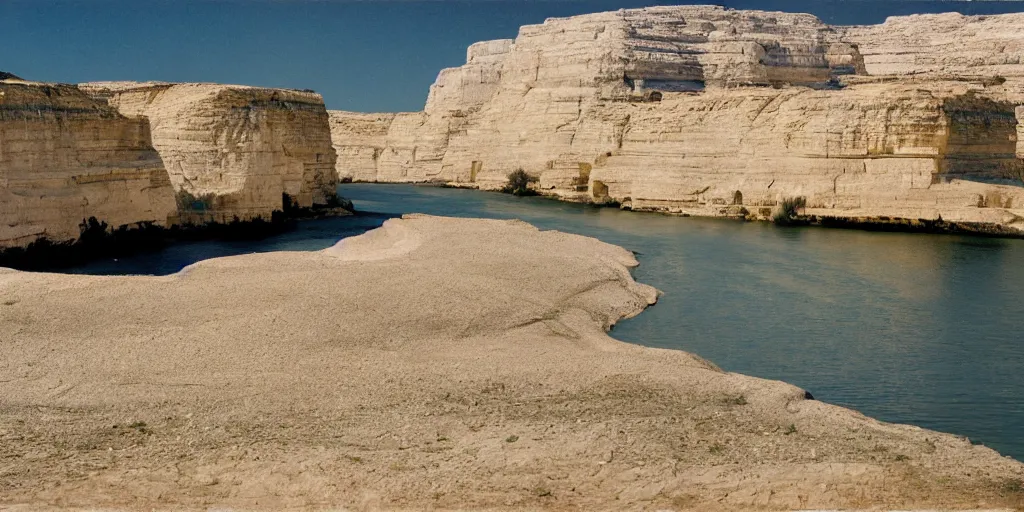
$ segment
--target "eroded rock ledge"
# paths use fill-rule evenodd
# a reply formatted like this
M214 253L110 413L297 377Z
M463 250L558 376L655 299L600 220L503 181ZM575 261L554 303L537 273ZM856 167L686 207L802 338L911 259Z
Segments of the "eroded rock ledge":
M392 115L331 112L333 141L338 151L352 157L338 160L339 177L360 181L437 182L491 190L504 186L507 174L519 167L538 178L537 190L566 200L617 203L630 208L692 215L768 217L779 202L790 197L806 197L806 214L857 222L886 217L902 221L955 222L1017 233L1024 227L1024 124L1024 27L1019 15L972 17L950 15L895 18L874 27L832 27L809 15L735 10L706 6L680 6L625 10L549 20L540 25L522 27L517 39L480 42L468 48L466 65L441 71L422 112Z
M321 96L315 92L214 84L184 84L108 82L81 84L82 88L94 97L103 99L125 116L147 118L151 124L153 144L164 162L179 197L179 207L185 222L227 222L234 220L268 219L272 213L289 207L304 208L335 205L337 180L335 168L336 154L332 147L327 113Z
M717 509L981 508L1022 505L1023 465L957 436L875 421L854 412L806 398L805 391L787 384L727 373L688 353L623 344L605 335L605 328L655 302L655 289L633 281L628 269L638 264L630 252L590 238L537 229L522 222L408 216L322 252L258 254L203 261L169 277L97 277L0 271L3 375L0 379L0 457L8 461L0 488L0 506L20 503L106 509L259 508L586 508Z
M27 82L5 72L0 78L0 265L29 266L72 263L117 246L128 249L141 244L162 243L169 238L242 233L253 235L279 230L290 217L350 214L352 204L336 196L335 153L331 146L327 114L320 96L311 92L207 84L111 83L75 85Z
M145 120L125 117L104 103L93 100L75 86L26 82L6 73L7 78L0 77L0 249L25 246L39 239L61 242L77 239L86 220L92 218L101 219L113 227L151 225L166 227L175 221L176 211L173 188L159 156L151 144L149 124Z

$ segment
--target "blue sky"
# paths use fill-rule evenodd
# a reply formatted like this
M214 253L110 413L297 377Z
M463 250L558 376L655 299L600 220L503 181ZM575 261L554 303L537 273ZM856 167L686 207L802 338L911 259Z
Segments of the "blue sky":
M69 83L102 80L204 81L316 90L324 95L329 108L362 111L420 111L429 87L441 68L461 65L468 45L479 40L515 37L519 25L543 22L544 18L640 6L714 2L611 0L432 0L428 1L318 0L0 0L0 69L28 79ZM957 2L874 0L723 0L718 3L731 7L810 12L831 23L880 23L887 15L958 10L967 13L1024 12L1024 2Z

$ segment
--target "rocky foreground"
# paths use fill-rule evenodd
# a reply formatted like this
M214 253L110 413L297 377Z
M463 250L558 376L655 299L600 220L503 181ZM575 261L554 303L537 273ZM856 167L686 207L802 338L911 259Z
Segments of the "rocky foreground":
M902 508L1024 507L1024 465L956 436L885 423L813 399L792 385L727 373L689 353L623 344L604 334L615 321L637 314L657 299L655 289L633 281L628 269L638 263L627 250L584 237L536 229L522 222L436 218L416 215L389 221L383 227L320 252L256 254L204 261L168 277L94 277L0 271L0 505L28 509L53 507L195 509L213 506L252 509L343 507L392 508L654 508L708 510L881 507Z

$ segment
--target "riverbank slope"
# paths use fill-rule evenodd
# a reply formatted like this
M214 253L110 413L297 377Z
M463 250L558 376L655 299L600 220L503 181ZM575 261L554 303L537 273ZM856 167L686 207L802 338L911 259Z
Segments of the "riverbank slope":
M884 507L903 508L1024 507L1023 464L956 436L885 423L808 398L805 391L787 384L727 373L688 353L623 344L607 336L604 329L654 303L657 291L633 280L628 270L637 262L628 251L590 238L536 229L522 222L408 216L321 252L256 254L204 261L168 277L94 277L0 271L0 325L10 336L0 348L6 365L0 369L0 459L5 460L0 505L124 508L440 507L663 508L707 510Z

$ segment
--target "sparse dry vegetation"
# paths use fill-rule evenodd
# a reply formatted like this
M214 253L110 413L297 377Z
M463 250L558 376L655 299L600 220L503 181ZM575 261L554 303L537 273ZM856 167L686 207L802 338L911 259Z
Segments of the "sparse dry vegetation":
M806 197L801 196L795 197L788 197L779 203L773 215L773 222L778 225L792 225L797 221L801 212L806 206Z
M529 185L539 180L535 177L530 175L520 168L507 175L508 180L506 185L501 191L518 196L523 196L536 195L536 192Z

